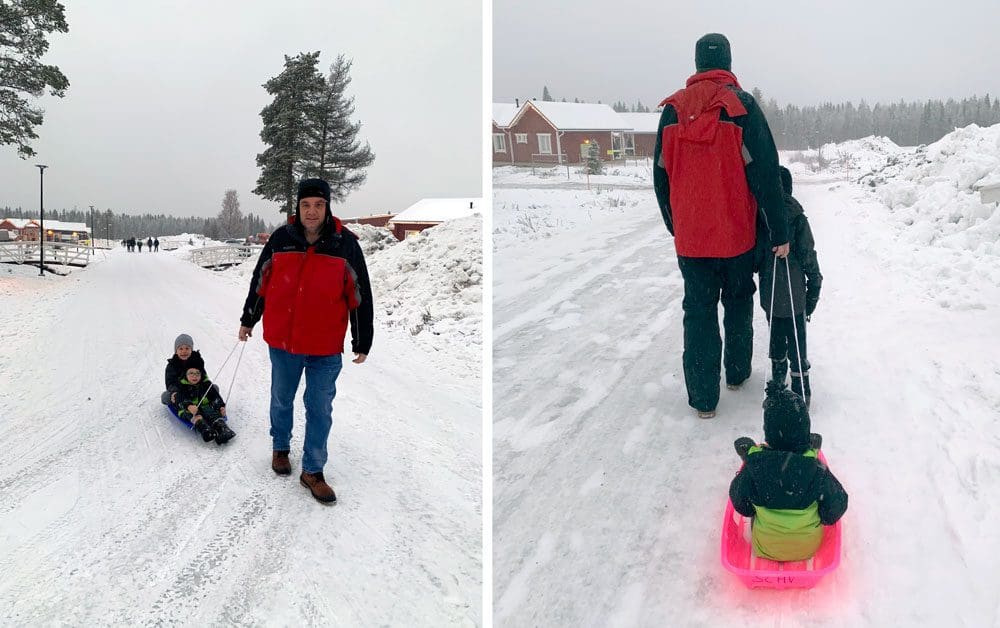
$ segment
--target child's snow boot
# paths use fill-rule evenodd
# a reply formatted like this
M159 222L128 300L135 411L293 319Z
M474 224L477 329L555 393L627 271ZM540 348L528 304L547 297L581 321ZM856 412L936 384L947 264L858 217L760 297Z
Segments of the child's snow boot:
M213 424L213 428L216 434L215 436L215 440L218 445L222 445L232 439L236 434L228 426L228 425L224 419L220 417L215 420Z
M791 390L803 398L808 409L810 407L811 395L811 390L809 380L809 375L808 370L801 374L793 370L791 372Z
M749 449L756 444L750 437L740 437L734 441L734 448L741 459L746 463Z
M216 432L208 423L205 419L200 419L194 424L195 430L201 434L203 441L208 442L216 438Z
M783 385L785 385L786 376L788 372L788 363L787 359L775 360L777 359L772 359L772 373L771 380L778 382Z

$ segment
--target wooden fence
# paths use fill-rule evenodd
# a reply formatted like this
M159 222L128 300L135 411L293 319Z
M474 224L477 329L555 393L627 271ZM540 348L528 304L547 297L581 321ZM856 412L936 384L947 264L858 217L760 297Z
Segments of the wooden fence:
M92 251L92 247L83 245L52 242L46 242L44 246L44 263L81 267L86 267L89 262ZM39 243L35 241L15 241L13 242L0 242L0 263L28 264L39 265Z
M191 249L191 261L200 266L206 268L220 269L239 264L250 258L256 258L264 247L259 245L223 245Z

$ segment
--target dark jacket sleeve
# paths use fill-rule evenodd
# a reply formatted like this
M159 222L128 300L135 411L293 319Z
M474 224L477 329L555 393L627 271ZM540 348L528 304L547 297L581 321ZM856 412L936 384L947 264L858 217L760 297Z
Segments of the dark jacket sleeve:
M176 392L179 387L179 383L180 375L172 363L168 361L168 363L165 369L165 389L170 392Z
M729 490L729 495L735 510L745 517L752 517L755 513L755 508L752 502L752 497L755 493L751 478L744 465L732 481Z
M264 246L254 270L250 284L249 291L239 320L242 326L252 328L261 318L264 308L264 298L258 294L262 279L263 269L269 265L273 252L272 243L274 239L274 233Z
M808 220L805 215L800 215L796 220L794 246L794 252L807 279L806 290L806 301L807 307L810 303L814 306L818 302L823 278L821 273L815 248L815 243Z
M660 117L653 156L653 179L654 189L663 219L667 229L671 235L675 235L672 220L672 209L670 205L670 193L669 178L662 157L662 140L664 127L677 122L677 114L672 105L665 105Z
M350 262L357 276L357 285L361 297L359 306L350 312L350 324L352 339L352 352L368 355L370 351L373 340L374 305L370 280L363 252L356 238L350 237L354 244Z
M744 157L749 160L746 167L746 173L748 185L758 204L758 211L762 212L770 237L771 246L776 246L790 242L784 208L783 193L780 181L777 150L765 116L752 96L744 92L740 92L739 96L747 111L747 116L738 116L734 119L743 131L743 142L748 154Z
M837 479L828 469L824 469L824 477L821 484L821 493L818 499L818 514L823 525L832 525L838 521L847 510L848 502L848 495Z

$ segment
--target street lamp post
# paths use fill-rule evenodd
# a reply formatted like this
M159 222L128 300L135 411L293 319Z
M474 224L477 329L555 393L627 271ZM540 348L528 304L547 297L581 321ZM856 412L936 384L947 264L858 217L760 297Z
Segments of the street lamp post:
M40 276L44 276L44 191L44 170L49 166L45 165L36 164L40 172L40 218L39 233L40 255Z
M95 250L94 241L96 237L96 224L94 212L94 206L90 204L91 216L91 228L90 238L92 253L93 256Z

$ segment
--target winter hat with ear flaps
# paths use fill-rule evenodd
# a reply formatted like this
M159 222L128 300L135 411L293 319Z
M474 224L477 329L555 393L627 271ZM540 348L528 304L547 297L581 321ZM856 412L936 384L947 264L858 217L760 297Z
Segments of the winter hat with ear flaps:
M766 386L766 398L763 403L765 440L771 449L801 453L809 449L811 425L808 409L801 397L785 387L783 383L771 381Z
M730 71L732 66L730 43L724 35L716 33L711 33L703 36L696 43L695 58L697 71L702 72L714 69Z
M175 353L180 346L185 345L193 349L194 345L192 337L190 335L182 333L183 334L178 335L174 342L174 349Z
M306 179L299 182L298 187L296 206L296 219L300 219L298 203L305 198L321 198L325 200L326 204L326 212L327 216L331 216L330 199L331 193L329 184L324 180L316 178Z

